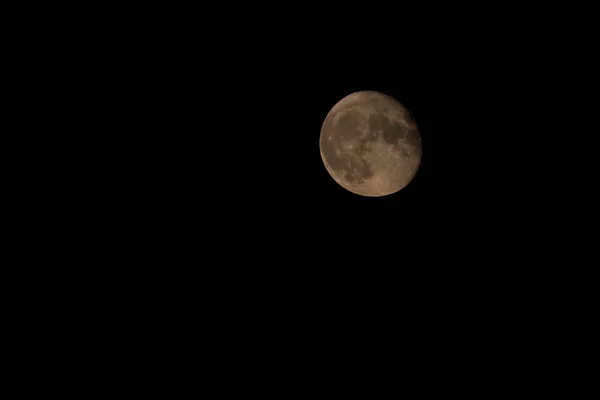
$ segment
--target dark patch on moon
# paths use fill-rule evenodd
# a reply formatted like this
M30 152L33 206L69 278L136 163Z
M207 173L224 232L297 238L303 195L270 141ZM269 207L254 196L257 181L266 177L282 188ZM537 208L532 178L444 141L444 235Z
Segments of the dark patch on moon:
M361 184L367 179L373 176L373 172L370 167L360 156L365 149L363 146L364 140L359 141L358 146L352 151L344 150L338 155L337 150L343 149L342 145L343 141L356 139L360 136L360 132L356 128L358 123L362 117L359 113L352 111L340 116L336 125L333 117L327 119L323 128L323 132L329 132L329 135L321 135L321 148L323 153L327 155L327 162L332 170L336 172L351 184Z
M373 131L369 132L365 135L365 141L368 142L373 142L377 140L380 136L380 133Z
M390 128L383 132L383 137L386 142L395 145L399 142L397 141L404 138L406 134L406 128L396 124L390 127Z
M368 146L377 139L377 135L369 135L369 137L370 138L361 140L361 141L356 151L356 153L360 156L369 151L369 147Z
M338 113L339 117L336 124L334 121L332 134L337 138L339 138L342 140L351 140L360 137L361 133L358 128L364 117L356 111L351 110L347 112L343 112ZM333 119L335 122L335 117Z
M406 135L405 139L410 146L413 147L420 148L420 135L418 131L414 129L406 129Z
M358 184L363 183L365 179L367 179L372 176L373 176L373 172L369 166L362 160L357 156L353 157L349 157L348 163L348 167L349 167L346 171L346 180L351 183Z
M369 125L371 130L374 131L384 131L384 132L389 129L390 129L390 122L388 118L384 115L382 114L371 114L369 117Z

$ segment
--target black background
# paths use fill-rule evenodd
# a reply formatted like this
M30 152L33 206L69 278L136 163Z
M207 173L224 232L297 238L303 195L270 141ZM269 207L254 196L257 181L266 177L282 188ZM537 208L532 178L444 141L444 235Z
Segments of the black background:
M378 11L365 6L351 17L337 9L332 17L315 10L240 10L167 9L146 4L138 9L83 12L68 24L54 24L51 35L35 35L37 61L30 66L32 79L40 79L38 102L52 111L36 117L50 131L39 140L61 149L51 154L53 168L35 170L47 184L32 201L32 209L54 221L34 231L48 243L47 249L35 249L47 260L77 267L47 268L39 281L46 287L46 275L68 289L51 288L53 297L63 295L67 306L81 307L74 322L107 338L101 343L110 351L110 337L136 357L155 358L151 342L157 335L167 357L172 351L187 355L192 343L217 349L217 358L227 365L226 351L251 363L268 347L283 362L290 357L351 361L353 340L377 354L399 353L412 346L415 352L437 353L447 360L462 359L462 342L477 352L479 342L487 351L510 352L512 341L545 350L532 326L559 313L569 283L556 284L579 255L565 246L574 230L563 227L572 221L587 229L588 219L576 219L578 181L568 168L578 161L574 154L585 132L572 128L577 115L566 110L571 98L562 93L563 86L579 88L573 72L562 68L565 57L559 38L549 36L555 29L530 29L529 19L509 10L510 24L495 11L427 10ZM363 198L340 188L328 174L319 155L319 133L327 112L342 98L358 90L376 90L392 96L408 108L422 132L423 160L417 176L402 192L381 198Z
M368 8L358 13L329 15L311 10L272 13L255 9L227 14L199 9L148 7L98 11L53 27L54 35L36 37L43 71L42 80L51 87L40 101L59 105L60 112L51 112L48 121L64 127L64 151L77 160L78 169L65 161L64 187L78 193L64 204L82 211L81 226L97 226L103 248L116 248L141 263L182 265L181 275L232 273L257 282L274 274L285 273L291 282L324 282L325 287L340 279L384 285L410 282L467 285L481 273L491 282L503 282L504 273L522 283L538 277L538 258L552 229L572 218L560 213L578 185L569 167L578 161L572 152L582 135L571 127L577 116L567 111L571 98L562 89L578 86L575 71L563 68L567 50L551 29L530 31L527 18L511 14L511 29L489 14L473 19L459 11L404 10L400 15ZM319 152L319 133L326 114L340 99L358 90L376 90L393 96L408 108L422 133L423 159L418 173L409 186L396 194L380 198L362 198L343 189L326 173Z
M145 20L137 15L135 25L127 17L108 42L102 37L103 52L92 52L93 82L97 87L100 106L93 110L104 136L108 159L100 172L106 181L106 213L116 232L138 257L172 262L208 264L207 272L218 274L231 268L238 275L257 280L283 273L293 282L321 280L329 285L339 279L393 286L409 276L420 282L460 283L482 272L492 278L498 269L511 268L513 255L521 252L530 225L540 229L538 199L544 153L538 135L548 135L537 116L544 91L535 62L525 62L530 47L504 44L502 34L493 31L481 40L475 38L484 26L450 30L433 28L427 22L365 23L359 31L340 21L285 18L217 24L185 18L180 11L172 17ZM342 189L326 172L319 153L319 130L329 110L343 97L358 90L376 90L391 95L409 109L422 133L423 159L418 174L408 187L396 194L380 198L364 198Z

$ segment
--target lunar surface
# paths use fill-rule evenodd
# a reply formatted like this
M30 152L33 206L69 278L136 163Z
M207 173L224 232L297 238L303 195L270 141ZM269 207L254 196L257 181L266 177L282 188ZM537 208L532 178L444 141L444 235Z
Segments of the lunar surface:
M327 170L333 179L344 188L352 192L363 196L376 197L392 194L406 187L416 174L421 162L422 151L420 134L416 125L405 108L393 98L378 92L370 91L363 91L348 95L336 104L327 115L321 129L320 140L321 156Z

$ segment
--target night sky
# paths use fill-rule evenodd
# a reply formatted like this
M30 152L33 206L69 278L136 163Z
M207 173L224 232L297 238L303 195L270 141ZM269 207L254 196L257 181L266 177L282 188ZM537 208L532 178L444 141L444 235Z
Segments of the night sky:
M131 134L130 150L136 153L133 175L126 186L138 203L131 206L145 227L181 250L181 257L218 250L220 262L234 262L237 268L246 263L258 263L269 269L279 269L282 264L313 269L334 277L344 269L384 275L424 272L415 265L445 269L439 256L461 252L471 239L481 240L472 229L487 219L489 210L471 196L480 189L485 191L486 178L475 162L485 158L477 149L481 126L473 126L480 116L472 114L477 101L461 81L463 75L453 75L437 66L434 60L408 60L392 55L357 62L355 53L341 50L330 54L291 49L279 52L269 48L244 64L212 54L165 67L162 78L148 84L144 107L135 108L144 127ZM374 90L393 96L410 111L421 132L423 156L419 171L410 184L398 193L380 198L361 197L342 188L327 173L320 156L319 139L321 126L329 110L344 97L359 90Z
M564 245L574 233L594 230L588 215L583 215L575 190L582 186L594 188L598 180L578 181L573 167L580 159L581 135L595 130L572 128L578 114L565 111L575 96L560 95L560 85L579 88L563 68L548 69L559 64L555 43L525 22L522 33L493 9L488 20L479 9L455 10L451 17L438 7L420 14L421 20L403 6L399 13L372 8L377 17L366 17L363 5L352 19L338 10L330 17L308 18L323 11L273 10L272 6L222 4L228 9L221 13L195 5L161 4L111 11L95 25L82 16L76 29L64 24L62 39L44 35L34 40L48 51L38 55L32 74L49 86L36 101L59 105L44 117L31 112L31 119L45 124L40 136L62 152L43 151L62 165L62 172L40 168L49 185L38 190L32 206L58 221L43 228L62 242L47 247L76 261L63 280L84 294L68 298L68 304L85 304L79 297L92 296L108 322L102 325L88 308L77 314L93 318L94 326L116 326L112 336L124 344L139 343L140 353L152 359L158 346L193 360L204 358L189 349L214 349L221 364L243 358L249 370L270 351L279 358L274 367L301 359L329 380L330 373L326 358L353 366L356 346L371 354L391 355L388 361L403 360L408 346L425 365L445 351L448 365L464 358L463 348L471 346L477 356L496 361L481 350L509 351L508 337L521 342L527 325L546 313L551 321L562 302L560 280L575 267L577 253ZM363 90L379 91L396 99L409 110L422 135L422 163L411 184L395 194L378 198L361 197L342 188L328 173L319 154L320 129L329 110L346 95ZM29 253L42 254L47 275L61 268L63 261L30 245ZM122 339L126 326L132 327L131 342ZM532 333L526 347L539 340ZM66 229L72 237L57 234Z
M227 246L244 246L273 257L272 247L287 249L298 257L316 258L324 252L332 256L386 257L389 251L410 258L433 242L441 248L458 235L471 234L457 228L480 223L487 210L471 196L482 196L488 186L481 162L489 163L489 136L496 126L480 124L490 111L469 71L439 63L444 59L417 53L407 57L373 47L369 57L346 46L333 49L324 46L312 48L310 43L282 48L255 39L224 49L225 53L199 49L190 54L187 45L165 47L164 52L150 51L151 61L136 62L130 71L129 91L118 95L127 100L128 125L121 124L124 156L133 155L124 186L138 199L145 199L138 210L149 207L158 227L164 225L176 237L226 238ZM346 95L361 90L374 90L393 96L410 111L421 132L423 156L419 172L410 184L398 193L380 198L363 198L342 188L329 176L322 162L319 150L320 128L329 110Z
M518 267L514 255L526 249L533 254L528 232L550 224L538 200L545 189L549 191L547 165L540 157L554 157L541 149L543 136L557 127L542 128L544 110L537 103L544 85L535 64L522 62L528 49L508 49L492 34L481 47L470 30L430 31L390 25L387 35L345 34L339 26L315 29L273 21L268 29L214 31L200 24L171 22L168 31L157 27L120 41L120 58L104 67L103 88L112 98L101 111L112 119L107 141L113 147L109 156L117 159L106 168L114 173L109 204L120 216L118 234L131 238L131 245L150 258L183 266L176 275L215 274L237 280L240 285L278 280L289 285L333 284L344 279L356 285L408 285L407 290L431 285L445 292L466 285L482 273L486 285L500 285L506 272ZM363 198L340 187L328 174L319 155L320 128L329 110L349 93L372 89L394 97L410 111L421 133L423 157L419 172L407 187L395 194L379 198Z

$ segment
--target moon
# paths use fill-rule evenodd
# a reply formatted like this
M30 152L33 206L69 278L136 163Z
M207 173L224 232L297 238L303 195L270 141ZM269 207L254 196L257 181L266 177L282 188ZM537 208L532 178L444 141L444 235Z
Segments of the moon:
M396 193L408 185L418 171L422 156L421 136L417 127L406 108L393 98L382 93L373 91L361 91L350 94L338 102L328 113L323 123L320 135L320 151L323 162L328 172L337 183L349 191L362 196L379 197Z

